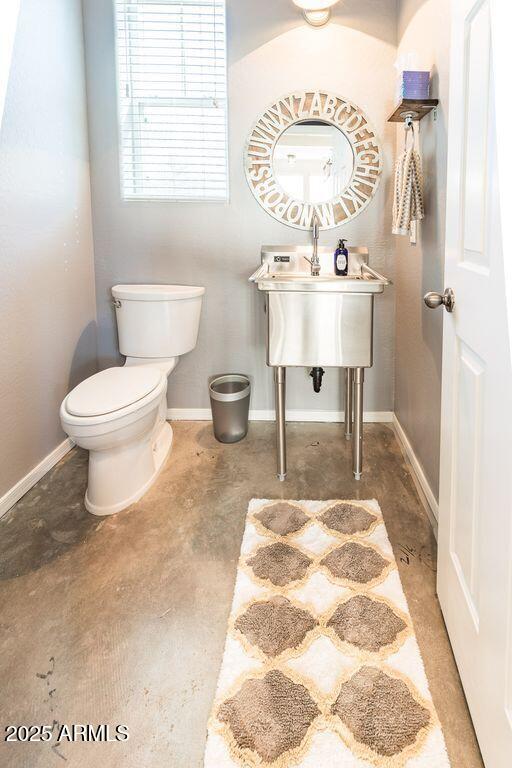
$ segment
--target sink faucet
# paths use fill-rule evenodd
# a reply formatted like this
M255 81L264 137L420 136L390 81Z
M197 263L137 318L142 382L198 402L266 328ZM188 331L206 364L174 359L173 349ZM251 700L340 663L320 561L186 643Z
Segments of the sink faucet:
M320 221L318 216L315 211L312 218L313 253L311 261L310 259L311 269L311 276L319 276L320 272L320 263L318 255L318 243L320 231Z

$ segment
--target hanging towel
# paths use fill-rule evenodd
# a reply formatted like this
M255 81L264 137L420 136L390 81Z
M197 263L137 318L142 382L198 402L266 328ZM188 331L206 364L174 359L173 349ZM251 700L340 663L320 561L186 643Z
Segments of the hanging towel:
M423 192L423 183L421 159L413 144L411 148L406 148L399 158L396 165L392 232L399 235L409 235L411 230L411 222L420 220L424 218Z

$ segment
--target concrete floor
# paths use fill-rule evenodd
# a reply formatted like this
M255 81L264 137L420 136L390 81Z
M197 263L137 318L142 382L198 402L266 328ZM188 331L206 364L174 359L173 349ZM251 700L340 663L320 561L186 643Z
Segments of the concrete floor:
M49 743L0 744L0 764L5 768L50 768L66 763L73 768L200 768L209 713L219 670L247 504L252 497L301 499L378 498L396 555L437 710L443 726L453 768L475 768L482 763L435 593L435 540L392 430L386 425L365 425L365 472L359 484L351 478L350 445L344 440L342 424L289 424L289 477L281 484L274 476L274 424L252 423L248 437L236 446L221 445L214 440L210 423L176 423L174 452L159 480L141 502L115 517L100 519L86 513L82 501L86 485L87 454L75 449L0 521L0 724L9 724L91 723L130 726L130 741L98 744L67 743L54 750Z

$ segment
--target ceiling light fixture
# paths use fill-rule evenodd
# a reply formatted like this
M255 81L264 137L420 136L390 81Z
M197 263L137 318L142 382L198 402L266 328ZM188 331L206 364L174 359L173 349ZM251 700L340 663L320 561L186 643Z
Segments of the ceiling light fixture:
M340 0L293 0L296 6L302 9L303 15L307 22L311 25L317 27L321 27L328 23L331 17L331 8Z

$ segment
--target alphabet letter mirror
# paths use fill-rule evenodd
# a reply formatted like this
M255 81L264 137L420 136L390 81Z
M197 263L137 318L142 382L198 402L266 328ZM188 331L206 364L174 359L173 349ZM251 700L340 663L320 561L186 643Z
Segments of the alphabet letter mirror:
M382 153L376 133L363 112L352 102L325 91L300 91L281 98L267 109L257 121L246 143L245 162L246 176L251 190L262 207L273 217L289 226L300 229L310 229L313 215L317 212L322 229L330 229L346 223L364 210L376 192L382 171Z

